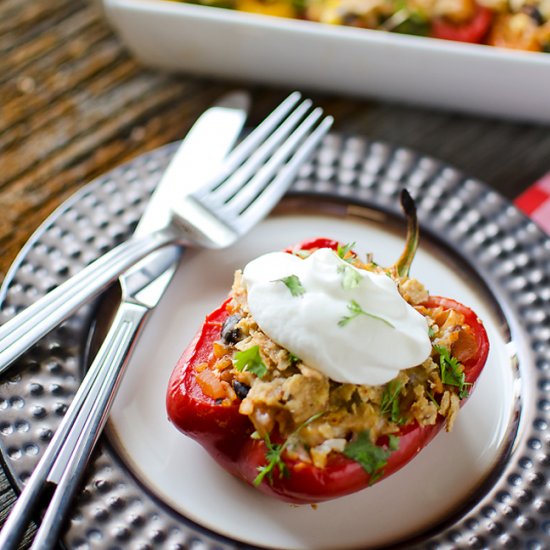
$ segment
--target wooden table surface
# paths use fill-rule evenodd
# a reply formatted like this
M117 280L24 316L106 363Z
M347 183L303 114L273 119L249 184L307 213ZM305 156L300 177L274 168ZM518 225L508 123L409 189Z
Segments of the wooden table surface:
M127 160L183 136L200 113L218 97L243 83L217 81L186 75L167 75L139 66L129 55L104 20L96 4L82 0L0 0L0 248L0 280L4 277L17 252L47 215L88 181ZM336 118L335 131L368 136L411 148L439 158L484 181L511 200L550 168L550 127L495 120L399 105L312 93L313 98ZM245 85L253 97L252 123L259 120L287 94L289 90ZM4 474L0 470L0 520L2 524L15 496Z

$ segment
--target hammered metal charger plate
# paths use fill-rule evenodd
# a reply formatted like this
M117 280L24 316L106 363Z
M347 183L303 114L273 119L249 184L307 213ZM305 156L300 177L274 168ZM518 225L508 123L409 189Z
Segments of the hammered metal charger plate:
M464 261L492 299L501 321L500 332L509 335L515 390L513 417L508 428L509 440L499 460L478 491L443 523L408 541L395 542L399 548L515 548L544 549L550 540L550 496L548 492L550 457L550 241L539 228L495 192L438 161L407 150L362 138L331 135L301 172L290 195L350 204L398 217L397 197L403 185L416 197L423 232ZM172 144L141 157L92 182L63 205L45 221L18 256L0 291L2 323L41 295L131 234L148 198L177 144ZM63 539L68 548L124 548L197 549L244 548L243 544L210 531L175 512L142 484L104 437L96 452ZM95 309L93 304L86 307L24 355L0 387L0 447L7 470L20 488L43 452L75 392L86 365L86 352Z

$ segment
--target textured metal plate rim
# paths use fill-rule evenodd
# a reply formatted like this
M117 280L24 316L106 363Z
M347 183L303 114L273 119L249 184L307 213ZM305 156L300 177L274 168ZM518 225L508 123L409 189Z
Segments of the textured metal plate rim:
M335 198L396 214L398 192L405 185L416 198L424 228L463 256L488 285L501 310L516 347L521 377L521 414L518 434L501 469L487 482L484 495L461 511L455 524L399 547L438 548L546 548L550 539L550 498L548 478L550 463L550 241L537 226L496 193L437 160L404 149L358 137L328 136L312 160L303 167L293 192ZM25 246L9 272L0 291L2 322L130 234L175 147L174 143L143 156L92 182L49 217ZM82 370L82 356L92 311L88 306L44 339L18 361L17 373L0 385L0 449L9 472L19 486L26 479L42 453L76 391ZM187 521L157 501L122 465L109 445L100 445L64 537L65 546L78 549L93 548L235 548L243 545L222 538Z

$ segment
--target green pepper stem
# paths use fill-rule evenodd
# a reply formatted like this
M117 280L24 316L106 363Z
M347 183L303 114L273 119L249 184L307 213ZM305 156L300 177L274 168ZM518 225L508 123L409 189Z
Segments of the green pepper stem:
M399 277L407 277L419 243L419 228L417 216L416 207L414 200L406 189L403 189L400 196L401 206L406 217L407 221L407 233L405 247L400 257L395 264L396 269Z

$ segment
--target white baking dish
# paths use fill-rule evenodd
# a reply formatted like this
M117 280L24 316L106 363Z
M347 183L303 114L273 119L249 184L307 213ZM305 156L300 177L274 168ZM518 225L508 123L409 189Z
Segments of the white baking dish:
M273 17L160 0L103 0L106 16L133 54L144 64L167 70L279 85L292 88L315 90L368 98L372 97L500 117L550 123L550 54L514 51L426 38Z

